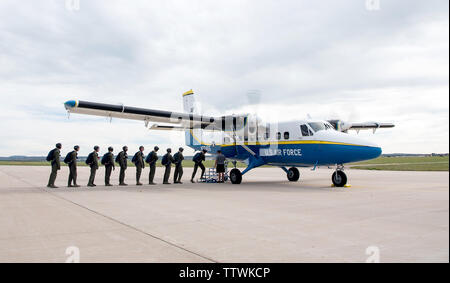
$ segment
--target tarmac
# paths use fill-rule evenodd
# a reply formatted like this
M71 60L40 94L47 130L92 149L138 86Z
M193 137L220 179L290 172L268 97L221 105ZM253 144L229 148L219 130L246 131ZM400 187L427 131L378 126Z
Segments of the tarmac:
M68 169L63 167L57 179L58 190L45 188L50 171L49 167L0 166L0 262L64 262L72 260L83 262L212 262L230 263L239 262L365 262L369 259L382 262L449 262L449 172L403 172L350 170L346 171L352 186L348 188L335 188L330 186L332 169L301 169L301 182L289 183L282 169L270 168L255 169L245 176L242 185L222 184L192 184L187 182L192 169L185 168L185 185L133 186L107 188L103 186L103 169L99 170L96 188L66 188ZM87 185L88 168L79 168L79 185ZM135 168L129 168L127 179L128 184L134 184ZM158 167L156 182L161 183L163 169ZM113 183L117 184L118 170L114 174ZM147 181L148 167L142 181Z

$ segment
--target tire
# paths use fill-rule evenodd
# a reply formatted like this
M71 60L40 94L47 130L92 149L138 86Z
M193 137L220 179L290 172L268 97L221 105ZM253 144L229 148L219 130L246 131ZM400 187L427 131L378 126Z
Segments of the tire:
M287 177L290 182L295 182L299 181L300 177L300 173L298 169L294 167L292 168L290 168L288 174L287 172Z
M242 182L242 175L241 171L237 169L232 169L229 175L232 184L241 184Z
M344 187L347 183L347 177L345 173L341 171L337 171L333 173L332 177L332 181L335 187Z

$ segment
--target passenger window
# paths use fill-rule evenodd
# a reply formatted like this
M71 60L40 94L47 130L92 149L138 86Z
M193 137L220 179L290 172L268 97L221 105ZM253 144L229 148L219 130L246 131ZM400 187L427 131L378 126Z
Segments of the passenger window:
M300 126L301 130L302 136L310 136L310 131L308 127L306 126L308 125L303 124L305 125L302 125Z
M280 140L281 140L282 136L280 132L278 132L277 135L277 139Z
M289 132L285 132L284 134L284 138L285 140L289 140L290 138L290 133Z

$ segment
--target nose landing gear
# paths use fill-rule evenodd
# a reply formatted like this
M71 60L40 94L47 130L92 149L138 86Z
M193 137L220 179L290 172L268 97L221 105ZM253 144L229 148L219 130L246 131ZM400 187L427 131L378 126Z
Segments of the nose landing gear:
M347 177L345 173L343 171L344 168L343 165L338 165L335 172L333 173L332 177L332 181L335 187L344 187L347 183Z

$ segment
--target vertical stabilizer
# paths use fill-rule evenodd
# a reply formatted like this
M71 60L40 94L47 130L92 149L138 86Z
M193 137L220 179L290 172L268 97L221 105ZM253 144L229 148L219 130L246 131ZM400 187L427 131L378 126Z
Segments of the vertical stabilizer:
M194 93L192 89L183 94L183 100L184 112L187 113L195 113L195 102Z

